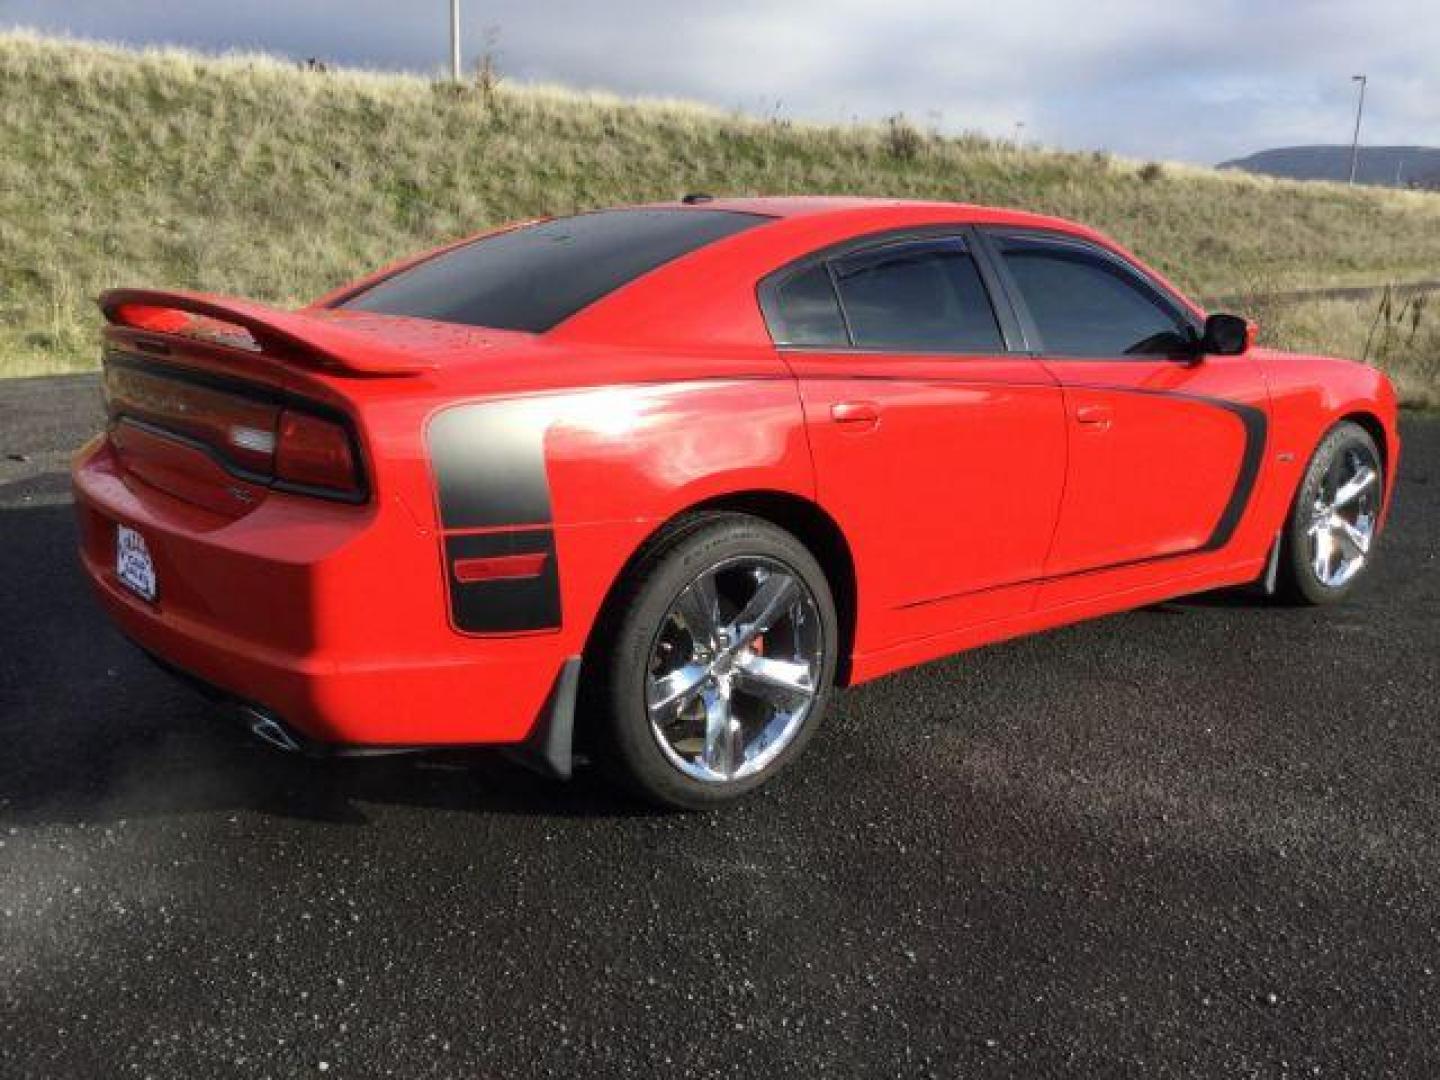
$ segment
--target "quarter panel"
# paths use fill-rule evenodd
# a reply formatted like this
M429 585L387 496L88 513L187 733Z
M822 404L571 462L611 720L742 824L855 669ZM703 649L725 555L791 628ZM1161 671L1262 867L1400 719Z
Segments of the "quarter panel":
M813 497L813 476L795 385L787 378L691 380L673 383L614 386L459 403L439 410L426 426L453 626L464 633L556 633L569 654L580 650L601 603L629 558L655 527L691 506L730 492L762 490ZM549 554L539 580L461 584L455 577L453 559L471 554L472 547L483 554L534 551ZM504 538L525 538L519 548Z
M700 501L737 490L768 489L809 496L815 488L794 380L785 377L770 379L716 379L643 386L609 387L551 398L545 450L557 521L577 525L614 520L663 520Z

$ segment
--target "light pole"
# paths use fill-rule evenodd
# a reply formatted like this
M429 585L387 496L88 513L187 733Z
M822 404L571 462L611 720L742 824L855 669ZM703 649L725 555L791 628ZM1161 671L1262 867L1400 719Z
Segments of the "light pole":
M1352 75L1352 81L1360 84L1350 166L1349 182L1352 186L1355 182L1358 163L1358 147L1366 88L1368 80L1365 74Z
M457 83L461 81L460 7L460 0L450 0L450 34L452 79Z

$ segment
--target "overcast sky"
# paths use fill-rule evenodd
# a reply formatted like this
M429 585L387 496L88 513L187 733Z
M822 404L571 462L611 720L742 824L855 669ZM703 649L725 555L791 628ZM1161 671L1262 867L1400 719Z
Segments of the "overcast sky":
M1440 0L738 0L462 0L467 66L480 50L484 28L497 27L500 70L508 77L637 95L687 97L759 114L828 120L875 118L902 112L924 125L1013 137L1020 121L1025 139L1073 148L1103 148L1133 156L1212 162L1272 146L1348 142L1355 111L1353 72L1370 74L1364 142L1440 145ZM134 43L169 42L215 51L253 49L369 67L435 72L448 62L448 0L0 0L0 24Z

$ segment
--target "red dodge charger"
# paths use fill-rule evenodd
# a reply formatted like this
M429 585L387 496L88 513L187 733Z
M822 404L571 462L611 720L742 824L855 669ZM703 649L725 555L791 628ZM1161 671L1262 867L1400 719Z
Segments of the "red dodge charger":
M568 776L575 744L643 795L671 806L704 807L743 796L784 769L816 731L833 689L974 646L1192 592L1255 581L1298 602L1327 603L1347 595L1365 569L1387 510L1399 449L1394 391L1382 373L1357 363L1259 349L1245 320L1204 311L1105 236L1056 218L964 205L822 198L728 199L688 196L681 203L607 210L507 227L390 267L293 312L211 295L123 288L102 296L107 430L79 453L74 470L85 567L115 623L154 658L230 701L257 734L287 749L363 753L475 744L504 745L553 775Z

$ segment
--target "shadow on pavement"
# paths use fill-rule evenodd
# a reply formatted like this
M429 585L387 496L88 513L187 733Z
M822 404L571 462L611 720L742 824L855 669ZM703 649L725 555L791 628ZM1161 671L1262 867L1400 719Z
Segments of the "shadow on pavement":
M562 816L637 815L650 811L614 793L597 777L583 773L568 785L545 780L494 753L460 752L364 759L317 760L285 754L253 741L220 709L158 669L110 626L79 570L70 505L0 508L0 534L6 553L0 564L0 594L7 617L0 621L0 760L0 823L105 823L128 817L246 808L280 816L338 823L365 824L364 802L471 811Z
M1272 607L1281 602L1266 595L1260 585L1244 585L1185 596L1147 606L1144 611L1166 614L1181 614L1188 608L1244 609Z

